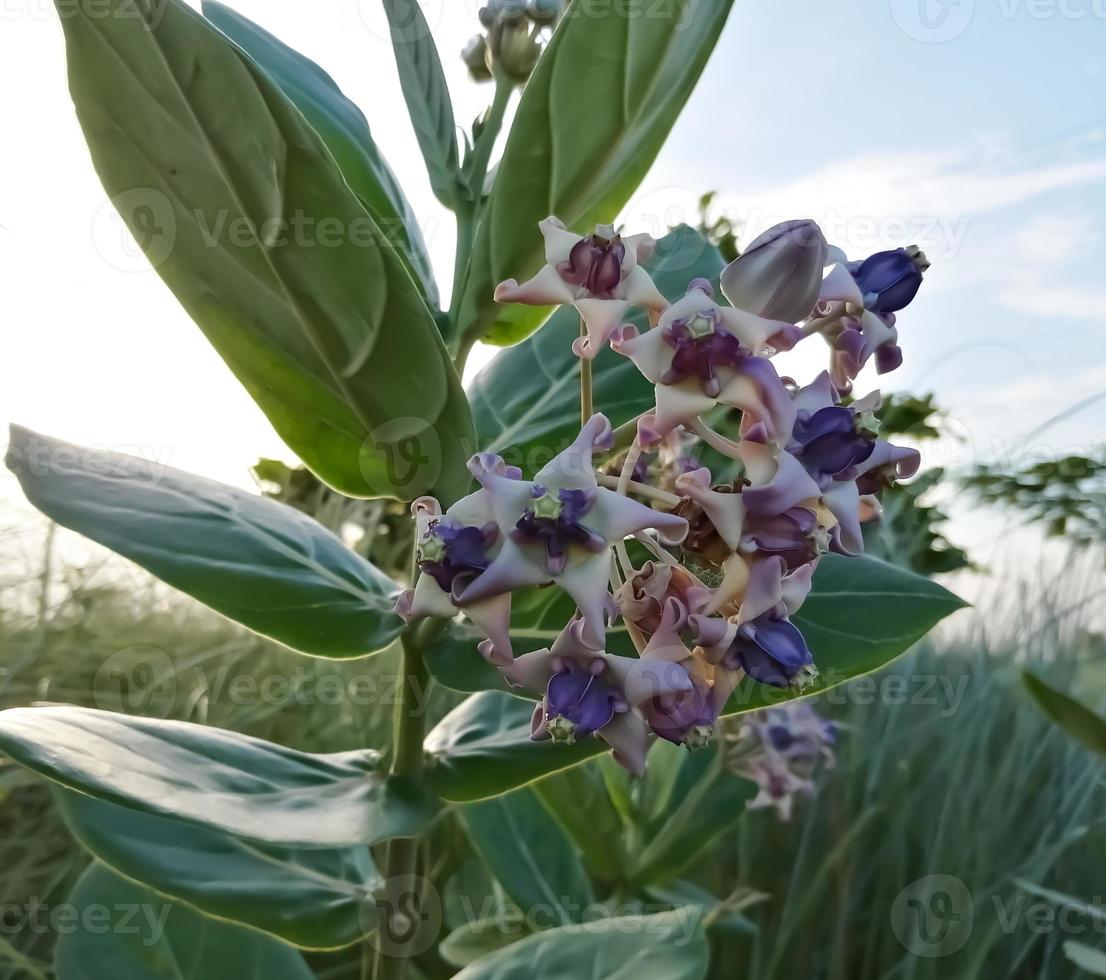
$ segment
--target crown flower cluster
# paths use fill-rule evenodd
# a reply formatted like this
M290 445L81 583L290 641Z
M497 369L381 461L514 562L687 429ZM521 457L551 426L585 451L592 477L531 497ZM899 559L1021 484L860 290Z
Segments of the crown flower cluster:
M648 234L623 237L609 225L578 235L553 216L540 223L547 263L527 282L505 281L494 292L498 302L574 306L582 322L574 347L585 380L604 346L629 359L654 387L653 405L622 429L630 434L616 450L611 423L584 398L579 437L530 478L491 453L474 455L468 466L480 488L445 511L430 497L416 501L418 579L396 608L405 618L465 616L485 635L477 649L511 684L536 696L532 738L564 742L599 737L630 772L642 773L650 744L658 737L692 749L707 744L739 683L802 691L817 677L816 657L793 618L804 603L823 554L857 555L863 550L862 523L879 515L879 490L916 473L921 460L915 450L892 446L878 436L879 394L852 398L852 381L871 358L881 373L902 361L894 317L916 294L927 263L917 249L896 249L850 264L810 220L788 221L762 234L714 282L694 277L670 304L645 270L656 244ZM571 597L577 611L547 648L515 651L511 633L511 594L520 588L555 585ZM831 347L830 367L804 387L778 374L773 357L820 333ZM725 480L693 462L697 443L727 460ZM753 774L774 792L783 776L777 753ZM609 633L628 634L637 656L608 652ZM741 415L729 432L711 421L733 415ZM644 331L626 321L633 309L643 312Z

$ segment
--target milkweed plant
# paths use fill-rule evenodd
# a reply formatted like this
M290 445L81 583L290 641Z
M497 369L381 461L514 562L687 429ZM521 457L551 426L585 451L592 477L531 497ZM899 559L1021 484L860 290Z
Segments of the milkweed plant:
M0 750L50 781L73 835L96 859L72 894L77 911L130 904L167 910L154 942L121 930L78 929L59 938L58 977L312 977L316 951L356 948L363 977L444 976L463 963L465 978L613 976L631 959L642 977L697 978L711 971L709 933L726 924L729 898L681 884L716 833L746 810L773 809L785 818L833 755L836 728L800 698L885 665L961 603L929 580L863 555L862 524L880 518L879 492L919 470L919 453L879 438L879 394L853 391L866 366L887 374L903 361L896 318L918 294L928 262L909 244L851 260L810 220L788 220L754 237L728 266L710 240L686 225L652 234L613 223L658 153L725 24L731 3L491 0L462 56L474 79L492 83L491 105L461 137L427 20L415 3L381 0L405 100L435 196L457 219L452 296L440 296L416 218L361 113L322 69L228 7L204 2L202 15L179 0L56 1L66 39L71 93L97 174L155 269L293 451L335 493L410 512L388 529L407 557L396 563L370 538L356 551L301 509L187 474L13 427L7 461L36 507L240 624L308 656L350 660L393 650L403 661L391 743L317 755L199 724L78 706L38 705L0 712ZM442 924L443 856L458 831L494 878L496 893L526 908L550 902L552 917L475 953L461 949L474 924ZM798 380L781 373L777 356L802 344L826 344L826 370ZM457 704L428 731L420 693L431 681ZM503 347L465 390L460 375L476 342Z

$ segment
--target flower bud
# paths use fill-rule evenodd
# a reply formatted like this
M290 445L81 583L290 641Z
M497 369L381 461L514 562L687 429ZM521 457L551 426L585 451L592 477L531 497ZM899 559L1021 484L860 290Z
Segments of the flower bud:
M496 54L498 64L506 75L514 81L524 81L529 78L541 52L540 46L531 38L528 28L523 24L504 23Z
M471 77L477 81L488 81L492 76L487 64L487 45L484 36L478 35L469 39L462 51L462 59L469 71Z
M489 28L494 24L496 12L493 5L489 4L480 8L478 12L479 23L485 28Z
M533 23L544 25L555 22L561 11L561 0L529 0L527 7L527 15Z
M499 0L497 7L497 12L501 21L505 24L518 24L526 17L526 5L525 0Z
M808 218L780 223L757 237L740 256L728 265L721 275L721 290L734 307L768 319L794 323L806 318L811 312L817 301L828 252L828 245L818 225Z
M930 267L924 253L916 246L903 248L875 253L863 261L850 267L850 271L857 283L864 298L865 307L875 313L882 315L892 314L906 307L913 299L921 286L924 272Z

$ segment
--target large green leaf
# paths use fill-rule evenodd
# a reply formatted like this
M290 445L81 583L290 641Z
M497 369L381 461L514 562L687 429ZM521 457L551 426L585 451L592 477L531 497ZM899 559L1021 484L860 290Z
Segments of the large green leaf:
M241 14L221 3L204 0L202 7L204 15L240 46L266 71L322 138L338 164L346 180L386 235L386 240L396 246L421 287L428 303L435 308L439 301L432 268L416 217L392 171L379 150L364 115L322 68Z
M131 559L161 579L243 625L302 652L329 657L357 657L383 649L402 632L403 623L391 610L398 586L307 515L281 503L138 458L72 445L13 425L6 461L32 503L54 520Z
M532 791L569 835L582 853L585 864L596 876L609 881L619 880L627 867L624 826L612 803L601 774L594 763L588 763L554 773L533 784Z
M1027 688L1039 707L1067 734L1095 753L1106 757L1106 721L1088 707L1068 695L1056 689L1034 674L1025 671L1023 676Z
M461 811L469 836L501 886L526 918L542 926L556 926L582 921L595 900L589 880L574 846L531 789L524 787L511 793L465 806Z
M267 73L214 26L179 0L108 0L94 7L57 0L66 40L71 92L92 158L105 188L153 265L294 451L322 478L345 494L410 499L428 491L452 502L471 482L464 464L474 442L467 402L425 301L395 250L347 183L325 144Z
M424 745L427 756L426 778L432 789L447 801L466 802L493 797L601 753L607 748L602 741L592 738L571 745L532 741L529 737L533 703L496 691L484 691L469 698L451 712L427 735Z
M757 788L753 782L737 776L725 765L719 746L711 749L713 758L710 766L677 803L654 833L650 835L631 873L632 880L640 886L668 883L696 861L719 833L731 827L732 815L740 813Z
M417 3L412 0L382 0L389 26L402 91L435 195L447 207L454 207L459 187L457 141L453 109L438 53L428 24Z
M63 816L77 840L95 856L122 875L213 916L252 927L300 947L315 949L339 948L358 941L377 924L374 892L384 885L364 845L338 849L292 849L254 843L229 834L113 804L79 793L58 789L56 796Z
M19 763L65 787L119 805L213 829L258 842L291 847L330 848L372 843L419 834L436 815L437 803L422 790L404 780L379 774L380 754L370 750L321 755L301 752L248 736L190 723L147 719L85 708L61 707L13 708L0 713L0 749Z
M814 577L813 590L793 620L805 637L820 672L816 682L806 689L806 694L818 693L881 668L908 650L942 619L967 605L939 584L907 570L867 556L847 557L832 554L824 556ZM741 713L794 698L797 692L767 687L747 679L737 688L724 713Z
M59 980L223 980L313 980L313 975L298 951L278 941L245 928L209 918L116 875L103 866L93 865L83 874L69 900L78 927L61 929L56 952L56 973Z
M623 916L563 927L539 933L480 959L456 975L456 980L558 980L585 976L603 980L701 980L706 974L709 963L709 947L703 930L701 909L693 906L648 916Z
M525 88L474 245L461 310L460 328L468 335L505 345L516 343L538 327L549 311L519 306L497 307L492 300L495 284L510 277L522 281L536 273L544 259L538 221L553 213L575 230L588 231L597 222L611 222L627 202L653 162L700 75L728 15L733 0L655 0L628 12L624 0L577 0L570 7Z
M501 455L532 473L573 440L579 426L579 361L570 348L579 331L579 317L572 307L560 308L541 330L521 344L501 352L476 376L469 393L480 448ZM717 249L696 230L682 225L659 240L656 253L648 267L660 292L672 302L683 295L690 281L700 277L716 282L725 263ZM595 407L619 426L654 406L654 390L632 361L605 348L592 363ZM644 314L638 310L629 320L644 329L648 326Z

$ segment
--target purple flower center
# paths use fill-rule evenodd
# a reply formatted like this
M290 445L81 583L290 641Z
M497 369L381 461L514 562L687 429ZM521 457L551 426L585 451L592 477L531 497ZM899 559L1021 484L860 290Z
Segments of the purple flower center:
M603 299L612 299L622 280L622 266L625 255L625 246L618 234L605 235L597 233L580 240L571 250L567 261L560 263L557 270L563 280L572 285L585 288L590 297Z
M459 525L447 519L432 522L420 545L417 564L424 573L429 574L444 591L456 596L478 575L490 565L488 551L498 537L498 529L493 522L481 527Z
M794 685L813 664L813 657L800 631L787 618L777 618L767 613L740 627L734 640L724 656L723 662L727 669L741 668L756 681L775 687L786 688Z
M697 378L705 395L712 398L720 395L721 385L715 371L721 367L738 369L753 353L736 338L720 326L717 311L708 308L694 317L674 321L665 331L664 338L675 351L670 366L661 378L661 383L671 385L692 377Z
M550 732L566 741L592 734L610 723L623 699L617 688L603 680L589 669L574 663L569 663L552 676L546 690L546 711Z
M742 539L742 550L752 553L775 555L783 559L789 572L809 562L828 549L829 537L819 526L814 512L804 507L794 507L780 514L768 516L751 513L747 515L745 528Z
M551 575L560 574L566 566L569 546L576 544L596 554L608 547L605 539L582 525L579 520L594 506L597 495L594 490L561 489L554 498L544 487L534 486L534 503L517 522L511 538L518 542L541 543L545 548L547 569Z
M850 408L832 405L811 414L801 412L796 419L789 451L800 460L810 475L824 486L833 481L849 479L853 468L868 459L875 447L875 434L858 427L856 413Z

